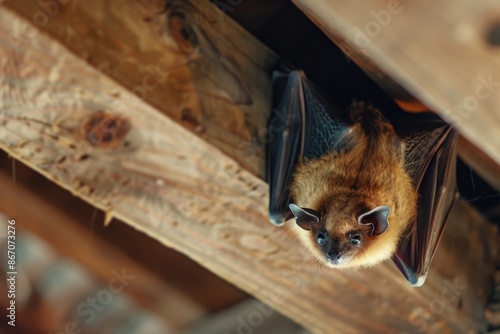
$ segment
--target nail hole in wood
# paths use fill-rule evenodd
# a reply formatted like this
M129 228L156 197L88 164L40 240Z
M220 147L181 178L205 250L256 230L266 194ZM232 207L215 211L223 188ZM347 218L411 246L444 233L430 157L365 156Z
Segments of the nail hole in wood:
M199 133L204 132L204 127L199 121L197 116L193 110L189 108L184 108L181 112L181 120L188 123L189 124L194 127L195 131Z

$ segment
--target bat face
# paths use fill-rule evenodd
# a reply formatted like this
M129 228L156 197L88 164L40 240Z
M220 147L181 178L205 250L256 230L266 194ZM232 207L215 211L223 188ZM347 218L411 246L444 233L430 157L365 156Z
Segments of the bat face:
M330 232L324 228L317 231L317 233L313 233L313 242L316 242L318 250L322 253L325 261L332 266L339 266L348 265L352 258L354 258L362 247L364 242L368 236L361 229L354 229L346 234L335 231Z
M317 206L311 203L318 210L303 208L291 203L290 208L296 219L297 230L302 240L319 260L329 266L337 268L343 268L372 265L390 257L395 249L397 238L392 237L396 229L390 229L388 220L390 209L386 206L378 206L370 210L366 209L367 205L360 205L354 200L347 203L327 200L328 204ZM353 199L352 193L350 197L337 195L329 198L348 198Z

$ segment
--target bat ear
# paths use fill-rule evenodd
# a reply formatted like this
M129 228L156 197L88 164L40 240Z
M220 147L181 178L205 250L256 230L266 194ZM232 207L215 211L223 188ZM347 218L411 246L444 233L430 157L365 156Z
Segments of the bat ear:
M389 226L388 217L390 213L390 208L386 206L379 206L365 213L361 214L358 218L358 223L361 225L371 225L372 229L370 235L378 235L382 234L387 230Z
M302 208L292 203L288 206L296 219L296 222L298 226L305 230L311 230L313 224L318 224L320 220L320 214L314 210L306 208Z

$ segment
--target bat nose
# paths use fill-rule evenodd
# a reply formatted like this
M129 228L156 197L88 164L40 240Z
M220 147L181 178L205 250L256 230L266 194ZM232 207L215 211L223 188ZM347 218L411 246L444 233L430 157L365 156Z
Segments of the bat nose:
M331 261L335 261L340 259L342 255L342 254L339 250L331 249L327 254L329 260Z

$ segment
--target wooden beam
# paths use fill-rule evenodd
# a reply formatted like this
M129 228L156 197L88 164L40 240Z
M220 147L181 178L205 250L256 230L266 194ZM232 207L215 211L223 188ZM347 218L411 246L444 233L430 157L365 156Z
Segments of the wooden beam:
M69 192L22 163L8 157L6 153L0 150L0 170L4 170L18 184L34 193L48 204L58 208L61 213L71 217L85 229L88 238L94 238L103 239L114 248L125 254L134 261L155 274L158 278L177 290L209 313L221 310L243 300L248 295L191 260L183 254L166 247L127 225L120 222L111 222L108 227L101 224L105 217L104 212L73 196ZM161 259L161 266L158 265L158 259Z
M500 9L498 2L485 0L472 3L465 0L433 2L419 1L383 1L379 2L324 0L292 0L296 5L308 16L350 57L390 94L395 98L408 103L415 102L413 96L455 126L461 135L490 157L497 165L497 175L500 167L500 114L497 109L500 104L500 42L494 38L500 29L497 15Z
M485 329L484 306L493 265L494 235L488 222L461 201L455 207L426 285L420 289L411 288L392 264L388 263L369 270L340 272L319 269L311 256L300 250L288 227L276 228L269 224L267 215L268 185L256 176L264 162L256 138L233 135L240 124L247 134L263 133L267 111L270 95L269 65L274 56L228 19L212 21L204 27L192 26L198 37L223 35L227 44L238 48L211 44L217 51L221 61L216 62L205 49L199 56L216 67L240 57L242 66L234 66L233 76L241 77L254 101L264 99L249 106L226 101L202 88L189 90L191 98L200 103L199 111L204 115L201 138L188 131L182 117L166 116L155 108L178 110L183 104L177 85L214 85L221 74L198 70L198 65L190 63L185 72L172 73L160 91L157 103L150 103L153 93L138 98L129 92L141 70L155 64L163 53L180 52L166 42L185 34L175 29L165 36L153 36L152 29L137 13L150 12L153 1L136 4L120 1L120 7L110 11L111 4L94 1L70 2L42 28L49 34L40 33L14 50L9 42L9 33L22 34L23 29L38 31L30 21L39 9L28 0L5 1L0 12L0 100L3 104L0 115L0 147L82 198L168 246L174 248L318 334L332 331L385 333L389 331L442 330L457 332L467 329L481 330ZM221 116L234 126L208 131L208 124L219 124ZM103 70L117 81L112 81L95 68L95 64L107 64ZM231 91L234 81L223 81L218 85ZM93 56L91 64L83 60L84 51ZM261 50L268 58L255 56L255 49ZM190 50L190 45L180 41L181 49ZM120 52L104 51L121 45ZM120 105L133 106L114 113ZM130 75L119 77L111 74L126 72ZM205 13L205 2L196 2ZM206 20L206 15L197 15L196 20ZM149 47L160 49L151 56ZM236 122L241 116L245 124ZM188 76L196 72L204 75ZM82 42L86 47L76 48Z
M206 311L152 273L104 242L96 238L89 238L89 232L71 218L63 214L56 208L48 204L20 185L15 183L4 173L0 172L0 211L10 219L15 219L18 227L17 233L30 232L45 240L59 253L76 261L87 268L94 275L103 282L107 284L112 276L112 270L120 270L126 267L126 272L135 277L131 284L127 286L126 292L142 306L158 315L173 329L180 329L204 315ZM65 322L70 320L65 318Z
M29 19L33 24L23 23L13 28L7 27L5 39L12 52L22 51L25 47L38 39L40 32L48 33L88 64L115 80L128 89L127 95L117 100L114 91L100 91L101 101L106 100L106 110L120 113L125 109L136 108L127 96L137 95L171 119L233 157L241 165L255 175L264 176L264 166L259 164L264 154L264 147L255 143L250 147L238 146L262 134L270 107L270 91L269 70L277 62L277 56L207 1L169 0L170 12L165 12L165 0L148 0L132 5L125 0L106 2L95 0L86 1L48 0L37 2L27 0L15 1L3 1L3 6ZM90 85L79 90L80 95L103 88ZM9 73L16 72L19 68L11 56ZM53 68L51 73L58 74L58 69Z

